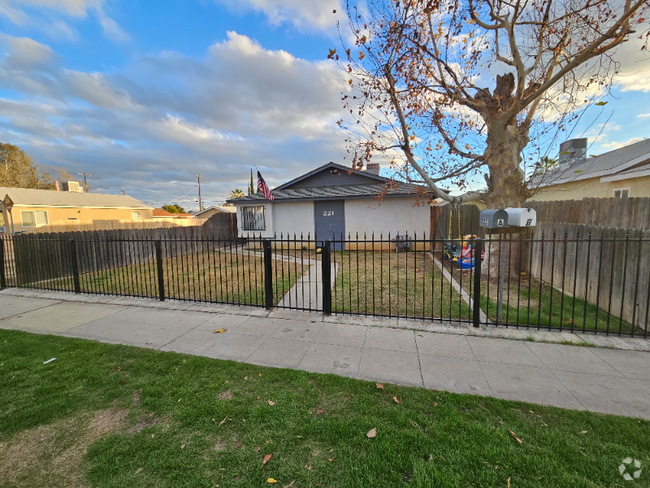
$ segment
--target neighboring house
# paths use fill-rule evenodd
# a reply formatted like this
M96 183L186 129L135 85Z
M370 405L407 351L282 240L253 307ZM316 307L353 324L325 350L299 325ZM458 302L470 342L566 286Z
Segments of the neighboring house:
M157 221L172 221L176 218L175 214L168 212L165 210L161 208L155 208L153 211L153 219Z
M561 144L558 166L533 180L532 187L538 190L530 200L542 201L561 200L580 200L587 197L598 198L615 198L650 197L650 138L595 157L587 157L587 139L574 139Z
M177 219L194 219L194 215L193 215L189 213L176 213L178 214L174 214L176 220Z
M15 232L28 231L42 226L69 223L73 221L119 220L124 221L136 221L149 220L153 218L153 208L134 198L126 195L116 195L80 193L73 191L62 191L29 189L6 187L0 187L0 200L4 199L5 195L9 195L14 204L12 211L13 222ZM6 233L11 231L9 214L0 201L0 227L4 227Z
M272 190L274 201L269 201L260 193L229 200L237 208L238 237L260 237L301 236L321 240L339 239L343 236L371 240L373 233L377 240L382 236L386 239L407 233L412 237L416 232L419 239L428 236L430 231L430 195L421 187L404 183L396 183L391 187L392 180L379 176L379 165L371 164L368 171L357 171L335 163L329 163L290 181ZM385 191L385 195L380 202L376 197Z
M233 206L212 206L207 209L197 213L193 216L197 219L204 219L202 220L208 219L212 216L218 213L222 213L235 214L237 209Z

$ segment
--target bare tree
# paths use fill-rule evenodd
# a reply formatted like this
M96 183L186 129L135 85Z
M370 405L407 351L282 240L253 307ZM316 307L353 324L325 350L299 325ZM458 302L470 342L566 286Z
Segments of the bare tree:
M617 47L631 39L641 38L642 49L646 48L650 32L643 16L650 10L648 0L369 0L363 9L349 6L347 13L355 44L341 57L332 49L329 57L338 60L349 74L350 93L342 97L353 121L338 123L350 131L348 151L354 167L360 168L379 154L389 154L394 167L409 181L425 183L438 196L449 201L458 201L437 186L445 180L463 187L473 178L486 171L487 192L465 194L464 198L478 198L492 208L519 206L529 197L531 191L527 175L533 177L535 170L525 171L524 149L549 146L558 133L577 117L578 109L606 92L612 84L619 67L613 56ZM545 155L539 151L529 159L536 162Z

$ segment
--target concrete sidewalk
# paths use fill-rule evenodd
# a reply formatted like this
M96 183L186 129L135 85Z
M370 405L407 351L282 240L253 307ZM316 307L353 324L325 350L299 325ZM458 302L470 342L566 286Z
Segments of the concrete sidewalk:
M330 373L368 380L495 397L590 411L650 419L650 352L510 340L476 335L477 331L428 322L429 327L439 327L439 332L418 331L418 322L409 321L412 329L396 328L404 325L403 321L326 316L290 311L268 313L263 309L203 304L172 303L128 298L79 296L63 293L6 290L0 293L0 328L53 334L245 362L267 366L290 368L322 373ZM647 341L637 343L629 339L621 343L631 347L642 347ZM224 334L215 334L214 329L227 328Z

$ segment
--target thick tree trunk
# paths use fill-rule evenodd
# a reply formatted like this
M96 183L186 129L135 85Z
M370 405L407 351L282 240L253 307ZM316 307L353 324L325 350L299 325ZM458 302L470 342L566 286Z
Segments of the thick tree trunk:
M489 208L520 207L528 197L528 191L524 184L524 176L520 167L521 159L521 152L529 140L527 135L520 132L515 124L504 125L502 121L497 118L492 124L488 123L487 148L485 152L486 162L490 171L489 180L490 192L486 202Z

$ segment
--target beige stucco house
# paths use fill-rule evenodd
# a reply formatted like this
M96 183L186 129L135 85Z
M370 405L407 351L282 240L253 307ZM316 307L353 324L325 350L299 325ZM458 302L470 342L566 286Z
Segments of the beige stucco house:
M558 167L534 179L532 185L536 192L530 200L537 201L570 200L580 200L584 198L617 198L650 197L650 138L595 157L588 157L586 153L587 147L587 139L575 139L561 144L560 159Z
M42 190L4 187L0 187L0 200L4 199L7 194L14 204L11 214L13 218L14 231L18 233L49 225L66 224L76 221L86 222L99 220L122 221L140 221L153 219L153 207L127 195L117 195L81 193L69 191ZM0 201L0 232L11 232L11 218L4 205Z

